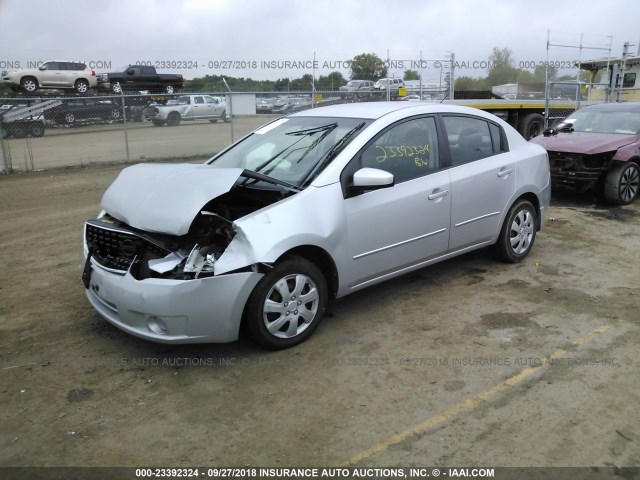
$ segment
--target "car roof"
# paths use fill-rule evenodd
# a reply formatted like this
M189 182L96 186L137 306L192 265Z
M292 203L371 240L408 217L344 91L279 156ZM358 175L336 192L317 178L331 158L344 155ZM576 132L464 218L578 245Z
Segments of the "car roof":
M400 110L406 110L407 115L413 115L439 113L447 113L470 114L490 118L488 114L481 110L469 107L452 105L437 103L418 103L408 104L405 102L393 102L362 102L347 104L342 104L315 108L290 115L293 116L306 116L331 117L358 118L375 120L388 114Z
M621 103L606 103L591 105L583 108L587 108L590 110L640 110L640 102L623 102Z

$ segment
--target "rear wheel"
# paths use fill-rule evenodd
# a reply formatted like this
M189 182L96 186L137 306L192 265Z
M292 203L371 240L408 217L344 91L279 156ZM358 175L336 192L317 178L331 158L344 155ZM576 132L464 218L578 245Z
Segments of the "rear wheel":
M170 85L166 85L164 88L164 92L168 94L172 94L175 93L175 89L174 86Z
M69 112L68 112L64 114L64 123L69 124L73 124L75 121L75 117L73 113Z
M110 112L110 120L115 121L119 120L121 116L120 110L117 108L112 108Z
M525 140L529 140L543 133L544 127L544 118L542 114L532 113L525 116L520 125L519 131Z
M326 281L321 272L314 264L304 258L291 256L275 265L256 286L249 299L245 313L246 326L253 339L264 347L272 349L282 349L291 347L307 339L318 326L324 314L328 298Z
M536 210L530 201L522 199L516 202L510 210L500 232L498 240L494 246L494 252L497 257L502 260L509 263L516 263L522 261L529 253L535 241L537 225L537 219Z
M176 126L180 124L181 118L180 114L177 112L171 112L168 116L167 121L167 125L172 126Z
M604 193L605 197L608 202L620 205L625 205L629 204L637 197L639 188L640 178L640 169L637 163L629 162L628 163L618 164L612 167L607 174L604 186Z
M83 94L88 92L89 88L89 84L86 80L82 79L80 79L75 82L75 91L78 93Z
M43 123L39 122L33 122L30 127L30 128L29 132L32 137L41 137L43 136L45 132L45 128Z

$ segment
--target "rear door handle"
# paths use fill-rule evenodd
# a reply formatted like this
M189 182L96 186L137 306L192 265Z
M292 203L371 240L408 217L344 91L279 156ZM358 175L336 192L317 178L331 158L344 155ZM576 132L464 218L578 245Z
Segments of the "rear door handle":
M428 194L428 199L431 200L435 200L442 197L446 196L449 192L449 190L440 190L442 191L435 192L429 195Z
M511 173L514 170L511 168L503 168L497 173L498 177L502 177Z

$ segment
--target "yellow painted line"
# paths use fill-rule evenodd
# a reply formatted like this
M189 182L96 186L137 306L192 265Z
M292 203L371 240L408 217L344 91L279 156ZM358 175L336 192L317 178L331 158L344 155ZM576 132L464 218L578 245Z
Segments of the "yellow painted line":
M409 438L419 435L437 426L462 413L470 411L491 400L512 387L524 381L545 366L549 360L560 358L569 352L564 349L558 349L548 357L546 362L542 362L541 365L529 367L508 378L503 382L494 386L475 396L454 405L442 413L426 420L402 432L398 433L362 452L354 456L348 461L347 465L352 465L384 451L391 446L402 442ZM604 325L569 343L574 346L580 346L589 342L599 335L612 328L612 325Z

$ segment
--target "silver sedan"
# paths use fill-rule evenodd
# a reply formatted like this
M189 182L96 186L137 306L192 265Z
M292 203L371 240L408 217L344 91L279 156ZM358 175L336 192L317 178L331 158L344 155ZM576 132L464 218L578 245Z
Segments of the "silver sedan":
M105 319L127 332L146 339L166 343L229 342L237 339L242 325L261 346L274 349L291 347L308 338L320 323L328 301L366 287L479 248L491 247L501 260L519 263L531 251L550 199L548 157L543 147L527 142L507 124L491 114L464 107L391 102L341 105L312 109L275 120L243 138L203 164L141 164L124 169L104 194L100 216L84 223L84 280L89 301Z

